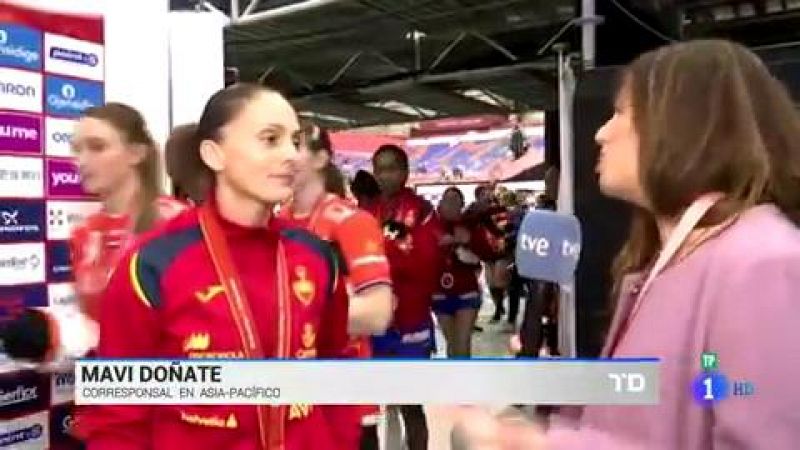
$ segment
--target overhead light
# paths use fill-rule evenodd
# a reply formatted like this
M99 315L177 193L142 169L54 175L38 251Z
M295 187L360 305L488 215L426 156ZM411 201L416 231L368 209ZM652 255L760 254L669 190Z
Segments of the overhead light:
M427 34L421 31L417 30L413 30L406 33L405 36L406 39L413 40L419 39L427 37Z
M305 118L316 119L332 122L336 122L344 124L350 124L351 120L343 117L332 115L319 113L311 111L302 111L298 113L298 115Z
M393 100L391 101L377 102L367 103L366 106L380 108L409 115L416 116L422 118L430 118L435 117L439 114L436 111Z
M489 104L495 106L507 108L513 108L514 104L514 101L486 89L469 89L458 92L463 96Z

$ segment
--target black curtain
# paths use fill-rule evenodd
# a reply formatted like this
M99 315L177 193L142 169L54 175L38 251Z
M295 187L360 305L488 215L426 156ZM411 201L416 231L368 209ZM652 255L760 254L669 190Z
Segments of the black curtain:
M578 83L574 113L575 183L575 213L581 223L582 233L582 252L576 273L577 337L577 348L579 356L588 357L597 356L601 350L612 312L610 306L610 292L612 285L610 269L613 260L627 236L630 213L629 207L621 202L608 198L600 193L595 172L598 149L594 139L596 131L611 115L616 74L616 69L601 69L581 75Z

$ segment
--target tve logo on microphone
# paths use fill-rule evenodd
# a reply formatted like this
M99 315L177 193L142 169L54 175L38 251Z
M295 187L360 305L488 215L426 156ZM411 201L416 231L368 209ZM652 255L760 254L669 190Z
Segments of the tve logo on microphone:
M520 227L516 251L516 263L519 274L525 278L560 283L567 283L571 281L579 258L581 243L580 225L577 219L573 216L545 210L534 210L527 213Z

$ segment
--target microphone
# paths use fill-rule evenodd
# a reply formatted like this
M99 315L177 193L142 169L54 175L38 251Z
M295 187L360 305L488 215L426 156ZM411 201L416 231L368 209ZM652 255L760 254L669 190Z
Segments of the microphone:
M546 210L532 210L527 212L519 228L515 255L517 270L520 276L524 278L564 284L571 281L576 268L580 253L581 243L580 223L575 216Z

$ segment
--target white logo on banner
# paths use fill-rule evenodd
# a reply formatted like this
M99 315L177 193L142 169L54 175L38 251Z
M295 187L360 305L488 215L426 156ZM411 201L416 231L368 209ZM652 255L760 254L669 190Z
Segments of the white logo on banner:
M72 157L71 146L71 141L75 126L77 121L73 120L47 117L45 124L47 138L45 148L46 155L60 157Z
M43 176L43 162L41 158L25 157L0 156L0 197L25 198L42 198L44 195Z
M84 221L86 217L98 211L101 205L97 202L75 201L47 201L47 238L50 240L68 240L72 229Z
M49 416L47 411L34 414L9 420L0 421L0 447L4 448L23 449L41 449L50 447L49 434Z
M55 372L51 377L51 405L55 405L72 402L73 402L75 381L74 371L69 371L67 372Z
M78 301L72 283L52 283L48 285L48 302L49 306L67 306L75 304Z
M74 86L70 84L64 84L62 87L61 93L64 98L68 100L73 100L76 94L76 90Z
M46 268L44 263L45 255L45 243L14 243L0 245L0 285L8 286L41 283L45 281L45 276Z
M5 68L0 68L0 105L5 109L41 113L42 111L42 74L28 71Z
M80 40L60 35L45 33L44 44L45 70L50 73L84 78L95 81L103 81L104 73L103 46L96 43Z

